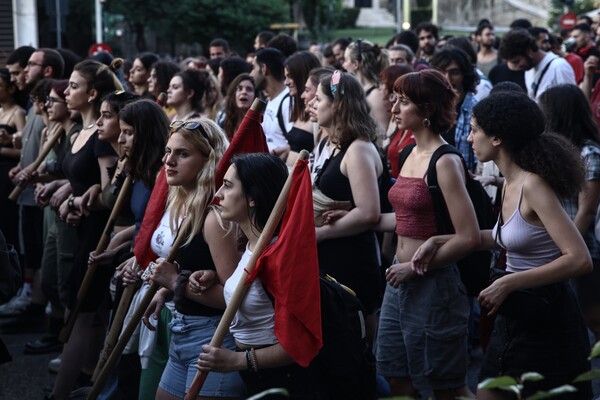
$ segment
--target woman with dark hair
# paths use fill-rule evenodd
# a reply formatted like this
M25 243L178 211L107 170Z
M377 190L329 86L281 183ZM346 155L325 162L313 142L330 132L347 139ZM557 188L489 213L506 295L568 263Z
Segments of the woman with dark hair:
M250 74L245 73L237 76L230 84L225 100L224 124L223 128L229 140L232 140L247 111L252 104L256 96L254 80Z
M116 90L122 90L122 86L113 72L121 66L121 59L115 59L110 67L96 61L85 60L77 64L69 80L69 85L65 91L65 97L69 110L79 112L83 120L83 127L63 161L63 171L69 182L72 194L59 207L60 216L68 223L77 224L77 243L74 264L70 279L72 283L70 296L69 309L73 308L79 286L87 269L89 253L95 249L102 233L102 229L109 217L109 209L94 210L85 215L81 213L82 197L88 188L98 183L103 187L109 183L108 168L113 167L118 157L110 144L99 140L95 121L100 117L100 104L103 97ZM53 398L67 399L71 389L81 373L90 374L95 366L104 336L105 324L94 322L102 319L102 304L105 297L92 292L82 302L81 311L78 315L69 341L64 346L61 364L53 391Z
M324 225L317 227L318 254L320 270L332 276L340 282L354 290L365 308L368 341L372 342L376 326L375 313L381 302L381 278L377 239L373 230L379 218L380 208L378 180L383 171L381 159L374 143L376 134L376 123L370 115L370 110L361 84L352 75L338 71L325 75L320 81L316 95L311 104L320 125L328 130L330 140L335 146L330 157L323 166L316 179L315 184L324 195L336 201L346 201L350 206L350 211L340 216L337 211L325 211L322 215Z
M477 66L477 55L471 41L467 37L457 36L459 37L454 37L448 40L445 48L451 48L455 47L465 51L479 78L479 82L476 84L475 97L478 101L488 96L494 86L489 79Z
M458 48L445 48L435 54L431 60L431 66L439 70L446 75L446 77L458 94L458 100L456 104L456 111L457 119L451 128L442 134L443 138L449 143L457 148L461 152L470 172L474 172L477 164L477 160L474 155L471 146L466 139L470 131L469 125L473 106L478 103L475 97L476 86L479 81L479 77L473 65L469 60L468 55L462 50Z
M383 144L386 151L388 166L390 170L390 176L394 178L398 176L398 161L399 155L402 149L409 144L414 143L414 135L408 130L400 130L395 121L391 118L393 103L389 100L394 98L394 84L399 77L414 71L410 65L392 65L382 71L381 76L383 102L390 117L385 139Z
M249 74L252 70L252 65L240 57L234 56L225 59L220 63L217 76L222 97L226 97L230 86L236 77L242 74Z
M358 40L349 44L344 51L344 61L343 66L346 71L357 78L365 91L366 97L371 109L371 114L376 122L378 127L379 145L381 145L387 126L389 120L383 104L382 96L379 78L381 71L389 66L389 59L387 52L383 51L379 46L363 40Z
M293 100L290 103L290 120L293 124L291 129L283 134L288 141L289 151L286 161L288 165L292 166L295 162L301 150L306 150L310 152L314 148L315 142L313 130L313 124L310 120L309 115L301 98L304 91L305 84L312 69L321 66L320 62L313 53L306 51L302 51L294 54L287 59L284 64L285 83L289 89L289 93Z
M497 315L480 374L481 380L507 374L519 380L523 373L534 371L542 375L544 380L523 382L522 396L526 398L540 390L547 390L567 384L575 386L578 391L555 397L561 399L591 399L592 395L589 382L573 383L573 379L590 368L587 358L589 351L588 335L574 294L567 279L592 271L592 261L583 239L561 204L560 199L577 196L585 179L585 169L579 153L567 140L557 135L544 132L545 126L544 115L536 103L524 94L513 92L493 94L474 107L469 139L478 158L483 161L494 161L505 178L501 215L494 229L480 232L482 248L491 248L498 244L507 250L507 273L496 275L490 286L481 291L478 300L489 315ZM427 270L432 253L437 257L435 250L453 235L433 237L423 246L413 260L414 267L423 272ZM500 390L482 389L477 392L477 399L514 399L515 395Z
M331 74L333 70L327 67L317 67L310 71L305 84L304 90L300 97L304 103L304 107L308 114L311 122L316 128L314 141L315 145L313 152L312 162L310 166L312 180L314 181L318 172L324 163L329 157L334 146L329 139L327 130L319 125L317 121L317 116L311 106L312 101L316 95L317 90L320 80L326 75Z
M600 137L597 126L593 118L589 103L582 91L575 85L565 84L551 87L540 96L539 104L546 118L546 132L555 133L568 139L572 144L578 148L586 166L585 184L577 196L573 196L562 200L565 209L583 237L590 252L593 264L593 272L573 279L575 292L587 324L594 334L597 340L600 339L600 283L600 245L594 231L594 223L597 210L600 203Z
M148 79L148 91L153 97L158 98L161 93L166 93L168 89L170 81L175 74L181 71L179 65L168 61L157 61L152 65Z
M204 345L198 360L198 366L201 370L210 371L209 377L216 371L223 372L238 371L244 381L249 396L271 388L286 388L291 399L316 399L317 388L307 369L296 364L277 339L274 330L275 311L273 303L261 282L259 277L252 281L246 295L231 324L230 329L239 352ZM247 240L246 248L234 272L224 285L223 291L225 302L229 303L277 200L287 178L288 170L285 164L279 157L263 153L236 155L224 177L223 185L216 193L222 218L237 224ZM196 292L199 285L196 272L190 279L190 285ZM254 363L254 369L247 368L249 356Z
M133 88L133 92L141 96L148 97L152 97L152 94L148 90L148 79L150 75L152 65L160 60L156 54L145 52L136 57L129 72L129 82Z
M171 80L167 92L167 105L174 108L175 110L172 120L177 121L200 117L204 110L204 101L207 93L211 87L210 78L208 72L201 70L188 69L184 71L176 73Z
M450 221L456 234L440 248L431 261L431 266L426 275L414 270L411 261L417 250L425 241L437 234L436 215L426 179L429 165L434 152L446 144L441 135L454 123L456 92L442 73L431 68L401 76L394 84L395 101L392 111L399 129L406 129L413 132L416 144L409 152L404 163L400 167L396 182L388 194L395 213L382 214L378 228L386 232L396 232L397 244L394 263L386 269L385 276L387 283L380 315L376 355L378 372L389 381L393 395L405 395L416 397L432 390L438 400L453 399L457 396L470 396L465 384L467 368L467 323L469 315L468 299L455 262L479 245L479 233L476 216L466 189L466 174L460 157L453 153L443 154L435 164L438 184L446 205Z

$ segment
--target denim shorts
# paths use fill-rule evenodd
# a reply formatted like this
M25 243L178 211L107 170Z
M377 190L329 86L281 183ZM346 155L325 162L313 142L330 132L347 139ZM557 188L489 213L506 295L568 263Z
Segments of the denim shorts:
M385 291L379 322L376 353L378 374L388 377L410 378L413 386L420 392L458 388L464 386L468 363L467 346L469 307L465 289L456 266L451 265L428 272L425 276L417 276L395 288L388 284Z
M159 384L160 388L172 395L183 399L197 372L196 364L202 345L210 343L220 320L221 316L187 316L174 311L172 320L169 325L171 333L171 342L169 352L169 358ZM200 393L201 397L232 397L245 398L245 387L240 375L236 372L224 373L210 372ZM236 350L232 335L228 333L221 347Z

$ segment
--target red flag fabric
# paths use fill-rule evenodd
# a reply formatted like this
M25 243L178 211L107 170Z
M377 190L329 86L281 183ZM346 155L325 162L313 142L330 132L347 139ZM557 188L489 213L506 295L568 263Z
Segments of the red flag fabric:
M275 334L282 346L295 362L305 368L317 354L323 345L321 323L320 288L311 181L307 160L300 160L294 171L285 213L283 217L280 233L276 241L266 249L258 260L252 276L248 278L249 282L258 276L262 283L275 299Z
M267 152L269 151L261 124L262 116L260 112L250 109L248 109L229 146L218 166L215 175L215 187L217 190L221 187L225 173L230 166L230 162L234 155L244 153Z
M135 239L134 254L141 269L146 269L149 263L158 257L151 249L150 245L152 236L156 228L159 224L165 211L169 190L163 166L157 178L145 211L142 223Z

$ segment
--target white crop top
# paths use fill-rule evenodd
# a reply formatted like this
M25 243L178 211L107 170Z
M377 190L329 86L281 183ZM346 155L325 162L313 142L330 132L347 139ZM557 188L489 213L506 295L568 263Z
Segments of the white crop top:
M271 300L266 293L260 281L257 277L251 284L245 297L230 326L230 331L236 340L241 343L247 345L252 345L263 346L276 344L278 341L274 333L274 308ZM233 274L226 282L224 286L224 297L227 304L229 304L234 292L252 254L250 250L246 249Z

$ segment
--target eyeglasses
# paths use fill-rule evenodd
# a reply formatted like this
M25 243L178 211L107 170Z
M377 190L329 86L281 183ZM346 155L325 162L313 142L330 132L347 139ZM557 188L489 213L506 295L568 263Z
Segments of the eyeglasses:
M174 132L182 128L188 129L189 130L193 130L197 128L205 139L210 143L211 143L209 138L200 121L187 121L177 120L179 121L174 121L170 124L170 128L172 128Z
M27 64L28 67L33 67L35 66L44 67L44 64L33 62L35 61L29 61Z
M47 105L50 106L51 106L55 103L63 104L67 103L65 101L58 98L52 97L48 97L46 101Z

